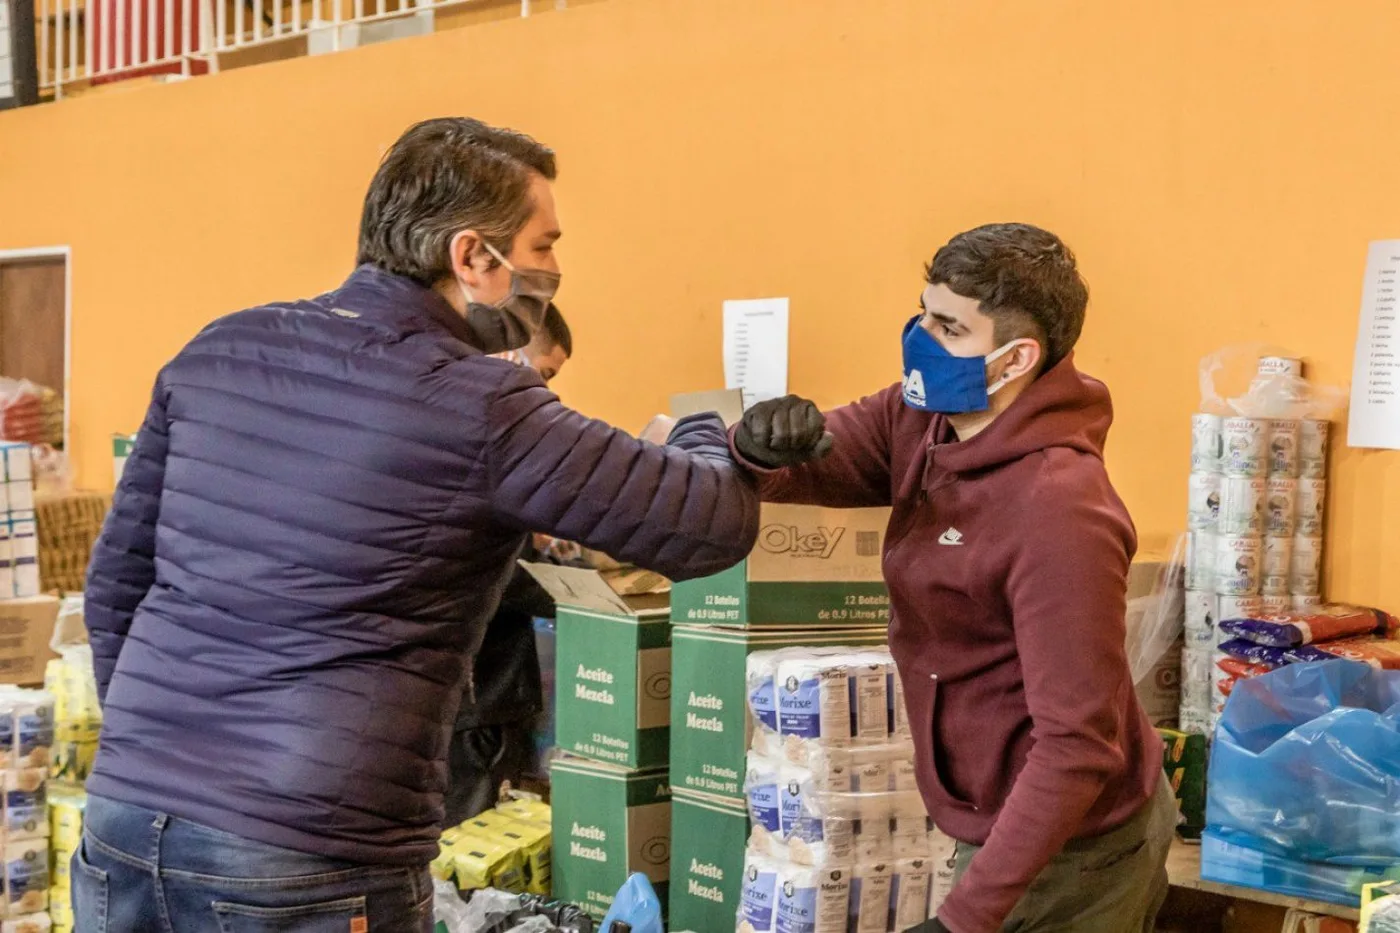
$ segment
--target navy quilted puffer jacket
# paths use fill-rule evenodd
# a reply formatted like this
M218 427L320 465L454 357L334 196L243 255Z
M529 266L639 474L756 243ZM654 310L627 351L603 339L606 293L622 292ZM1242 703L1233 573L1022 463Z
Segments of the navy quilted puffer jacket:
M757 533L757 497L748 477L733 465L717 417L682 421L665 448L642 442L562 406L530 368L486 357L472 346L468 324L437 293L372 267L360 267L341 289L316 299L240 312L209 326L164 369L90 566L85 609L106 723L89 791L270 844L361 863L422 865L436 854L448 738L474 653L530 530L588 545L677 579L713 573L744 558Z

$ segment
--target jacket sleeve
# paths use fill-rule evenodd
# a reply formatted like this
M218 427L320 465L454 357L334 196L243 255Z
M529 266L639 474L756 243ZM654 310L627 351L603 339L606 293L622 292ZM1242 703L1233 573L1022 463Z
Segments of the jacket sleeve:
M541 532L581 544L677 580L715 574L747 556L757 536L758 498L751 478L732 461L722 423L712 414L682 419L664 447L644 442L563 406L528 370L510 375L491 405L486 456L493 486L492 504L500 519L522 531Z
M758 477L762 501L842 508L889 506L891 502L891 440L893 417L892 405L903 404L897 386L826 413L828 431L833 436L833 446L829 454L821 459L795 467L774 470L757 465L742 456L733 445L734 428L730 432L731 449L736 460Z
M938 913L953 933L995 933L1040 872L1073 836L1111 778L1126 766L1117 740L1126 725L1121 718L1133 687L1125 650L1126 584L1135 537L1127 517L1111 505L1116 502L1104 476L1103 496L1087 497L1081 483L1049 483L1034 494L1036 521L1017 524L1024 538L1013 559L1006 585L1035 743L984 845Z
M163 485L168 443L168 428L163 386L158 379L152 401L113 498L113 504L90 558L84 596L84 621L89 633L99 700L104 703L109 683L134 615L155 580L155 534Z

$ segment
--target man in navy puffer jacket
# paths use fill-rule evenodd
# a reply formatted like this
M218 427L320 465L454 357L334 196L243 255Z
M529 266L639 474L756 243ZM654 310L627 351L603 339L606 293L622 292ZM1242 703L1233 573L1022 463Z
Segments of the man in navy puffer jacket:
M105 719L82 848L73 865L77 929L92 933L270 930L418 931L431 929L431 884L425 868L438 849L448 738L476 649L529 531L549 532L679 579L714 573L745 557L757 533L757 499L751 480L731 462L724 428L714 416L682 421L664 448L648 444L564 407L531 369L488 356L528 342L558 281L552 152L527 137L467 119L442 119L410 128L382 162L364 203L358 267L341 288L315 299L255 308L212 323L164 368L90 567L85 610Z

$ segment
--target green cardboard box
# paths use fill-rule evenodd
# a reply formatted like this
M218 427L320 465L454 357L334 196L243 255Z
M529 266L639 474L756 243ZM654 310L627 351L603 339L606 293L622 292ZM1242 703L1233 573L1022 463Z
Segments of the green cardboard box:
M113 435L114 483L120 483L124 470L126 462L133 450L136 438L136 434L126 435Z
M756 546L745 561L717 575L673 585L671 601L674 622L734 626L868 626L889 624L889 598L882 574L883 543L890 510L882 508L840 510L803 506L764 504L760 514L760 530Z
M603 575L594 570L527 563L526 568L555 599L558 605L556 632L556 746L572 754L629 769L642 769L666 764L668 754L671 682L671 634L664 593L654 591L666 581L653 574ZM633 592L650 587L651 592Z
M662 902L666 904L671 852L671 794L666 769L630 771L576 758L562 756L551 764L551 792L553 848L553 896L579 905L599 919L610 909L613 897L632 872L645 872Z
M671 779L678 791L741 799L752 724L747 705L746 661L751 652L795 646L865 646L885 644L888 634L886 628L808 629L737 629L711 626L677 625L672 627Z
M749 829L747 812L743 801L677 791L672 800L672 862L676 878L670 893L670 925L673 930L718 931L733 929L736 923L742 887L742 874Z
M1184 821L1177 829L1183 839L1199 839L1205 827L1207 760L1207 743L1204 735L1160 728L1158 732L1164 742L1164 771L1171 785Z

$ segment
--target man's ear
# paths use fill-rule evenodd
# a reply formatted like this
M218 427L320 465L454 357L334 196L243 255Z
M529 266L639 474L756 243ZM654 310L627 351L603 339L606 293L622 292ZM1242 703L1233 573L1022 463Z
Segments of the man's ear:
M1007 353L1005 358L1007 362L999 381L1004 384L1020 378L1028 373L1033 376L1039 371L1044 352L1038 341L1032 338L1023 338L1016 343L1014 348Z
M449 244L449 257L453 275L466 283L469 288L476 290L482 286L481 274L478 267L484 265L475 259L478 254L484 252L480 236L474 230L465 230L454 235Z

